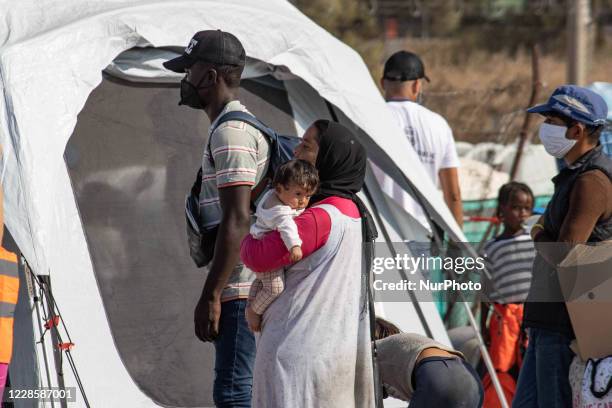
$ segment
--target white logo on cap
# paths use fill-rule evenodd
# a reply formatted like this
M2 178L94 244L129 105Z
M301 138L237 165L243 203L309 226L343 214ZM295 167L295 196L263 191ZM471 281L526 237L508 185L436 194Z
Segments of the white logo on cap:
M190 43L185 50L185 53L189 55L192 51L195 46L197 45L198 41L194 39L191 39Z
M581 102L575 98L572 97L567 95L554 95L553 98L567 105L571 106L580 111L584 113L588 114L590 113L587 107Z

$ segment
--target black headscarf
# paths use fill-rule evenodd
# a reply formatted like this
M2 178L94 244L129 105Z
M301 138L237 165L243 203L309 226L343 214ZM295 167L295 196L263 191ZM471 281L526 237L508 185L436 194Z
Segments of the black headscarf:
M377 236L377 231L371 215L357 194L363 187L366 171L367 157L365 149L362 144L358 141L350 130L338 123L325 120L314 122L319 131L319 150L316 162L316 167L319 173L320 185L319 191L311 198L311 205L328 197L336 196L351 199L358 207L362 220L364 242L372 242Z

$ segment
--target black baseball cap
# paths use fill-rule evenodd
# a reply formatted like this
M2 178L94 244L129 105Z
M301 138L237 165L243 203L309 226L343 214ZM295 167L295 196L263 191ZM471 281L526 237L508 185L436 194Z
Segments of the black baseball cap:
M245 51L240 41L233 34L219 30L204 30L196 33L191 40L181 56L170 60L163 63L164 67L178 73L184 73L186 68L190 67L195 63L199 61L207 62L222 65L232 65L244 67L246 58Z
M429 82L431 81L429 79L425 74L424 66L422 61L419 56L411 52L405 51L398 51L391 56L386 62L384 68L383 78L387 80L396 81L403 81L414 80L423 78Z

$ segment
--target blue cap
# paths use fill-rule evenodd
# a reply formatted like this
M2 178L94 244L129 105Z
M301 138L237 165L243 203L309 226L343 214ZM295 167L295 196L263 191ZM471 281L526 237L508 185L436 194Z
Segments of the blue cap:
M538 113L544 115L551 113L556 113L579 122L592 126L605 125L608 112L608 108L606 103L600 95L588 89L573 85L566 85L557 87L546 103L529 108L526 112L533 113Z

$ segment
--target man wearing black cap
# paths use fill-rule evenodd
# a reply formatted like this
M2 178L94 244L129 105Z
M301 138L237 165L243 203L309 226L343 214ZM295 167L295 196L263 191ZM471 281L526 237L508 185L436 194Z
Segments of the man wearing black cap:
M529 109L529 113L539 113L547 119L539 128L539 137L548 154L565 161L567 165L553 180L554 192L544 214L531 230L537 252L534 262L531 286L524 313L524 326L529 329L529 345L524 358L513 403L513 407L572 407L572 395L568 378L570 365L574 356L570 344L575 335L561 290L556 268L575 244L594 243L612 239L612 160L604 154L598 140L606 120L608 109L603 98L590 90L572 85L557 87L546 103Z
M446 202L458 224L463 226L463 212L457 171L459 163L452 131L444 118L438 114L431 111L420 104L422 98L423 80L429 82L422 62L418 55L405 51L399 51L394 54L386 61L381 85L388 105L408 139L411 143L435 185L442 190ZM400 197L393 197L398 201L429 230L429 223L425 214L419 204L405 193Z
M250 226L250 207L251 191L262 179L267 171L270 154L267 139L256 129L242 121L227 121L217 126L218 119L229 111L247 111L237 99L241 75L245 64L245 51L239 40L231 34L216 29L196 33L181 56L166 62L164 66L173 71L187 74L181 82L180 104L205 111L211 122L209 144L204 150L202 165L202 185L199 199L201 226L206 229L218 226L215 250L201 296L194 313L196 335L200 340L214 342L216 353L213 397L217 407L251 407L252 371L255 354L255 341L245 319L245 309L253 273L239 261L239 247Z

